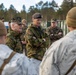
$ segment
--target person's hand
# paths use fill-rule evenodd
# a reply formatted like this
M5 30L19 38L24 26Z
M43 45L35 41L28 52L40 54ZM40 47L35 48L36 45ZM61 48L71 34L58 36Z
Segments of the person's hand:
M51 34L50 37L53 37L54 35L55 34Z
M21 44L26 44L26 42L24 41L20 41L23 43Z
M59 32L58 35L61 35L63 33Z

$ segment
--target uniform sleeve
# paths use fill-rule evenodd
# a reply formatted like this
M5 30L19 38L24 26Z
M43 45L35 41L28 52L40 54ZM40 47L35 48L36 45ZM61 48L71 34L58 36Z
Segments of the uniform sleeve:
M59 39L63 37L63 33L62 29L59 29L57 34L53 35L58 39Z
M15 44L14 40L9 37L7 37L6 41L6 45L7 45L12 49L14 49Z
M59 39L63 37L63 33L62 29L58 29L56 33L54 34L52 34L50 35L51 39Z
M46 51L48 52L46 52L42 61L40 65L40 67L39 74L42 75L59 75L59 68L57 62L57 56L55 54L55 49L51 47L50 46L49 50ZM51 48L51 49L50 50L50 48Z
M46 30L46 32L49 36L50 34L49 31L50 33L49 29L50 31L49 26Z
M43 33L45 34L45 38L44 36L45 42L43 42L44 45L47 49L49 47L51 43L50 38L50 36L46 33L48 32Z
M62 36L63 38L63 33L62 29L60 29L57 35L54 36L58 36L57 37L59 40Z
M32 33L30 29L29 28L26 32L25 38L26 42L28 42L33 46L37 46L37 47L41 45L43 41L42 39L35 38L37 37Z

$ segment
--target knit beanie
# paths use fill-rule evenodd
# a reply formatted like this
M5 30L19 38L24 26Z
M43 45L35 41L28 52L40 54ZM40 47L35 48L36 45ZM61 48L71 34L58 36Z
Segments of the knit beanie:
M71 27L76 27L76 7L72 7L74 8L70 9L68 13L67 12L66 21L67 25Z
M7 33L7 31L3 22L0 21L0 36L8 34Z

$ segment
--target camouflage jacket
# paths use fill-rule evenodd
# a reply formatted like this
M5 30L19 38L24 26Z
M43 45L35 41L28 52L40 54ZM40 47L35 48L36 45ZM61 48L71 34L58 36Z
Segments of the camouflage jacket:
M11 29L10 33L7 34L6 44L13 50L19 53L20 53L24 52L22 51L23 49L22 48L23 46L22 45L20 36L21 34L15 31L12 31Z
M26 26L22 28L21 40L24 41L25 41L25 37L27 26Z
M44 54L46 50L47 47L48 49L49 43L49 38L47 34L43 32L43 30L40 26L38 27L34 26L36 25L30 24L32 25L28 27L26 31L26 36L25 37L26 41L26 45L27 55L28 57L32 57L39 60L42 60Z
M47 32L50 37L51 43L52 43L57 40L61 38L62 36L63 38L63 32L61 28L60 30L60 28L56 26L55 28L51 27L49 27L47 28Z

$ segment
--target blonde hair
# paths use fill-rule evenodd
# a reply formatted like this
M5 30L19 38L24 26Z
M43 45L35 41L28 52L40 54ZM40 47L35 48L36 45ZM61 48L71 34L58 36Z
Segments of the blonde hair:
M22 23L26 23L27 22L25 18L24 20L23 18Z

